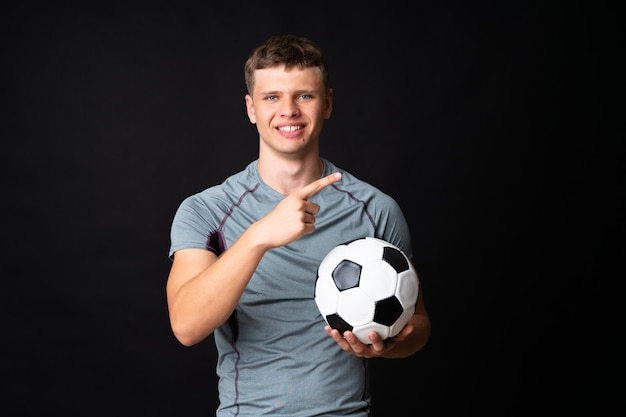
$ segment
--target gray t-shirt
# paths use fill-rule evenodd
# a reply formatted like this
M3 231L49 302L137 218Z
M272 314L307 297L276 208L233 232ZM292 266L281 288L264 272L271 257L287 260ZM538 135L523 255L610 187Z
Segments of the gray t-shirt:
M324 176L341 171L342 179L309 198L322 207L316 216L315 231L285 246L267 251L242 296L231 318L213 333L218 353L219 401L216 417L269 415L274 417L287 416L370 416L367 360L344 352L324 331L325 323L316 306L314 296L317 267L326 254L336 245L358 238L369 236L381 238L397 246L410 258L412 254L409 229L400 208L392 198L324 159ZM171 229L170 259L179 249L198 248L210 250L219 255L230 247L246 228L272 210L285 197L264 183L259 176L256 159L242 171L226 179L222 184L211 187L185 199L176 212Z

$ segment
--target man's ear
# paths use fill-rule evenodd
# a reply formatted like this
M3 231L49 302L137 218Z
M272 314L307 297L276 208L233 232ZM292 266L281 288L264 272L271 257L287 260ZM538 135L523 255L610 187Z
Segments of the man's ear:
M249 119L252 124L256 124L256 118L253 105L253 101L252 97L248 94L246 94L245 97L245 101L247 114Z
M329 119L331 115L333 106L333 89L329 87L325 100L325 107L326 105L324 116L325 119Z

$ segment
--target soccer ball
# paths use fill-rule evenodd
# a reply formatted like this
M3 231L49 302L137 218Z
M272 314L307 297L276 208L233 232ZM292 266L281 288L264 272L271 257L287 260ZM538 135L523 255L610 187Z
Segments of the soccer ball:
M315 301L322 316L328 325L343 334L346 330L351 330L362 343L371 344L367 334L375 330L383 340L397 335L410 319L414 312L419 293L419 280L416 272L406 256L399 248L384 240L371 237L365 237L341 244L333 248L323 259L318 268L315 286Z

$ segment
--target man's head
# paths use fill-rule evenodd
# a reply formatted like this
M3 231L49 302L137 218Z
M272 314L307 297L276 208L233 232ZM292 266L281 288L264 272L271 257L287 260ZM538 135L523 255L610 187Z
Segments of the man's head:
M324 86L327 90L329 87L329 74L325 58L320 48L312 41L306 38L288 34L272 36L253 50L245 64L245 80L248 93L252 95L254 88L254 71L284 65L286 69L290 69L294 67L302 68L317 67L320 69Z

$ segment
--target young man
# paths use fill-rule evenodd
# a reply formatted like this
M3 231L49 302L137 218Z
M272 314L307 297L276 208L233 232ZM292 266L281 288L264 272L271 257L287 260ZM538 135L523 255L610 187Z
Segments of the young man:
M252 51L245 65L247 115L259 132L259 158L225 181L183 200L172 223L170 257L173 261L167 284L167 300L173 333L184 346L194 345L213 333L218 353L217 369L219 394L218 416L370 416L371 412L367 373L367 359L376 357L397 358L407 357L422 348L429 338L430 325L421 290L414 316L397 336L383 341L376 333L369 334L371 344L363 344L350 332L341 333L326 326L313 299L317 266L334 246L349 240L366 236L379 237L397 246L411 258L411 239L406 221L398 205L391 197L320 157L319 142L324 120L331 116L333 91L330 87L325 59L318 47L308 39L291 35L272 37Z

